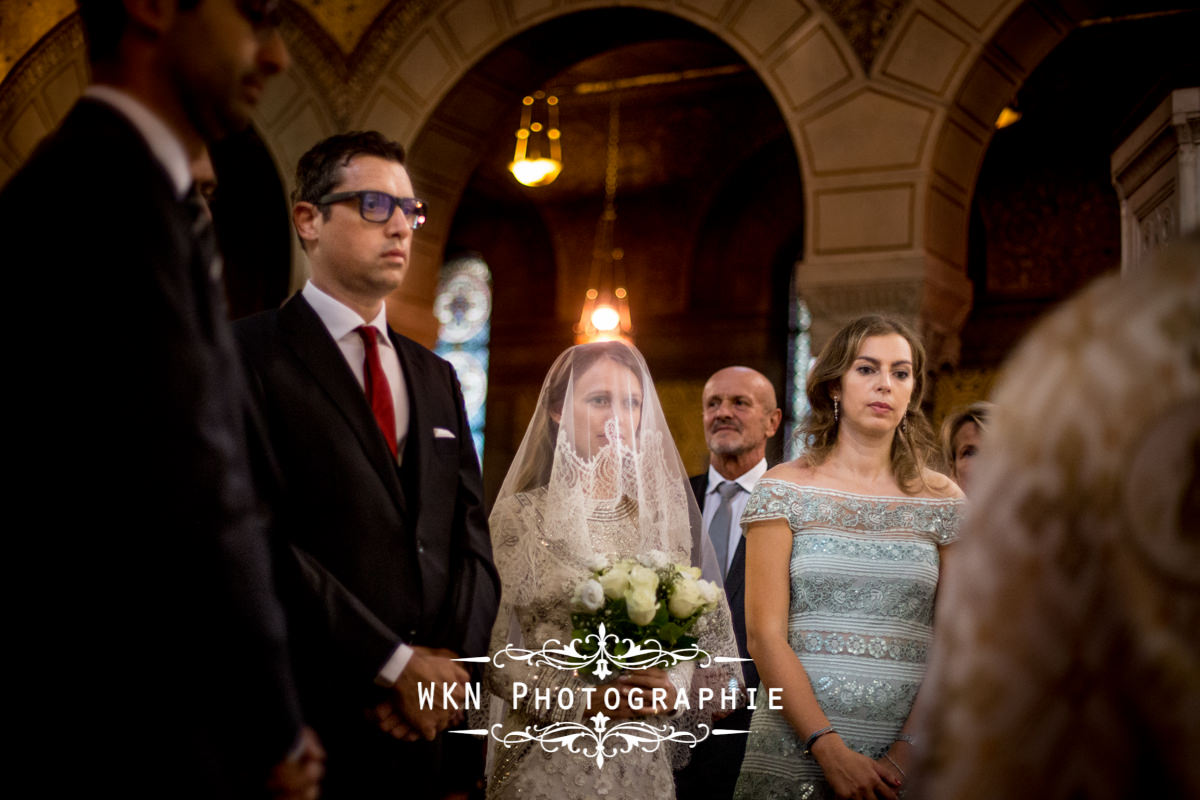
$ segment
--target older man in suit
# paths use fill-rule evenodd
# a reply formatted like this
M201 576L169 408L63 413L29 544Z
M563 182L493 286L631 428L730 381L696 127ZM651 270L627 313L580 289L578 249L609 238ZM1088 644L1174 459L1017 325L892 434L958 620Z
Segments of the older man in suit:
M24 508L32 527L9 541L10 584L22 586L22 611L7 624L9 663L21 673L5 722L21 734L10 762L35 774L20 783L35 794L64 795L108 791L124 797L236 798L265 796L269 781L279 795L314 796L320 768L320 746L302 728L288 660L282 610L274 594L264 514L251 479L243 416L248 406L219 287L220 261L188 167L205 146L246 125L266 81L288 64L270 3L251 0L81 0L80 9L95 83L0 194L0 235L5 245L7 311L3 314L10 373L25 388L6 393L11 515ZM38 704L26 720L21 702Z
M454 708L443 707L440 686L434 708L419 707L417 685L458 683L458 698L468 675L453 657L485 653L499 598L499 579L492 562L479 469L458 383L450 364L387 327L385 298L399 286L409 262L413 231L424 222L424 204L415 199L402 148L374 131L333 136L315 145L298 163L292 219L311 265L311 280L281 308L239 321L235 330L283 477L276 512L301 569L294 591L285 597L297 649L302 702L329 751L328 797L429 796L435 789L442 731L454 718Z
M711 540L722 568L740 657L750 658L746 644L744 577L745 573L745 545L739 521L753 487L767 469L765 454L767 440L774 435L782 418L773 386L764 375L747 367L733 366L718 371L708 379L702 394L703 421L710 458L709 471L690 480L703 514L704 527ZM711 737L696 748L689 766L676 774L677 796L682 800L732 797L746 743L743 736ZM720 726L738 730L749 730L749 711L739 710L723 720ZM748 687L758 688L758 674L752 660L742 664Z

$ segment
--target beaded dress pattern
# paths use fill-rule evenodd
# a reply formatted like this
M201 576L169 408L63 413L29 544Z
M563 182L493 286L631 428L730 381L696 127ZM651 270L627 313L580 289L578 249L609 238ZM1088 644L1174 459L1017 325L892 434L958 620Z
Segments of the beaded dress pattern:
M794 534L790 563L789 643L805 668L820 706L849 748L876 759L887 750L906 721L922 679L932 636L933 610L939 575L939 547L956 540L963 501L957 498L943 499L868 496L812 487L766 478L754 488L741 523L785 519ZM833 798L818 761L803 753L804 739L794 731L781 713L759 702L754 714L735 797L747 800Z
M588 565L597 553L607 551L617 557L637 552L636 502L628 498L597 502L586 512L590 537L585 541L571 541L554 535L546 526L545 489L513 496L506 507L494 510L492 520L498 565L507 587L513 587L514 603L505 605L510 617L510 632L503 636L499 625L493 635L492 652L498 652L513 640L535 648L550 640L569 641L571 637L569 611L574 589L591 574ZM498 745L489 786L488 798L674 798L672 765L665 749L649 753L637 748L606 762L601 770L593 759L563 749L548 753L534 742L508 748ZM502 719L505 731L569 720L582 721L585 716L580 702L570 709L559 707L536 709L529 700L539 690L550 689L554 698L565 688L579 701L584 683L570 672L549 667L508 664L505 668L488 670L488 688L496 697L511 697L514 681L525 682L529 696L519 710L508 707ZM675 685L687 685L693 665L688 662L668 671ZM690 554L678 551L668 553L672 560L686 562ZM663 717L647 720L658 725L667 721Z

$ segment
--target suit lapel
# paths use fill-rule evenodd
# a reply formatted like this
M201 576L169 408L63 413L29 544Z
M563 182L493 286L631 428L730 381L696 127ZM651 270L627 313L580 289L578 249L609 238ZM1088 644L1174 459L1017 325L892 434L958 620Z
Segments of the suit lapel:
M402 512L408 510L395 462L380 431L364 394L340 350L316 314L302 296L297 293L280 309L279 319L282 338L329 398L338 415L346 422L382 481Z

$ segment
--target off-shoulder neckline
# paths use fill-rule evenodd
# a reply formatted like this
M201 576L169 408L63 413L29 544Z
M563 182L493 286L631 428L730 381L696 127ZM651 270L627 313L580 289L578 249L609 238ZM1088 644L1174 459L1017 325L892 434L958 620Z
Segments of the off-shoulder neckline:
M799 483L779 478L765 477L759 480L760 485L768 482L788 486L799 490L845 497L892 502L911 502L936 504L951 503L962 503L966 499L962 497L944 497L940 498L908 496L876 495L839 490Z

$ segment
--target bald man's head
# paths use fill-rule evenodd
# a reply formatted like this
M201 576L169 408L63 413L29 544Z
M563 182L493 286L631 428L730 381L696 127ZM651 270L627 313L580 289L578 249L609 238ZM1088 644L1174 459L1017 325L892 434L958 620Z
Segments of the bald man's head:
M766 441L776 432L781 418L781 412L777 406L774 388L768 379L757 371L746 367L734 366L717 371L707 382L703 391L703 416L706 441L715 467L718 460L736 460L747 464L751 467L764 457Z

